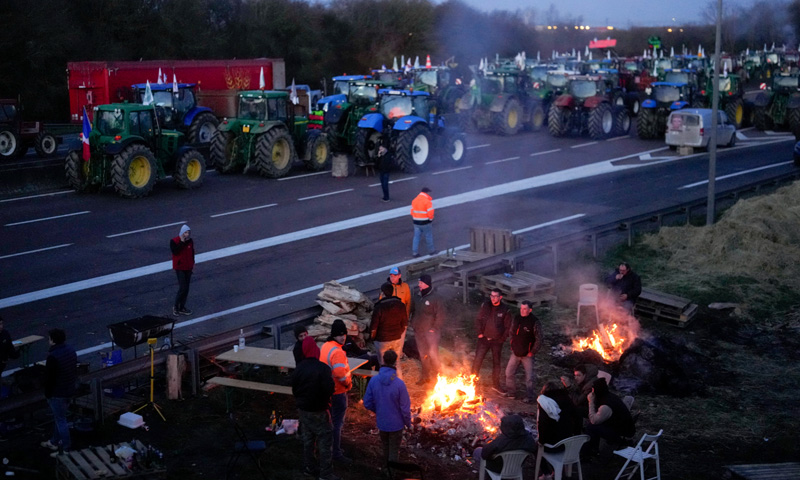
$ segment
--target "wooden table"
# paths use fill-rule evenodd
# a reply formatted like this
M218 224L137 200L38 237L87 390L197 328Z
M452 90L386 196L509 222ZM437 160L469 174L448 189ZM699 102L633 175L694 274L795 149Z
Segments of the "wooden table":
M21 357L22 366L26 367L30 365L30 346L34 343L43 340L44 336L34 335L31 335L12 341L14 347L18 349L20 353Z
M217 360L221 360L255 365L270 366L292 369L296 368L294 357L292 351L286 350L280 350L248 346L235 352L232 349L217 356ZM348 357L348 362L351 372L368 362L368 360Z

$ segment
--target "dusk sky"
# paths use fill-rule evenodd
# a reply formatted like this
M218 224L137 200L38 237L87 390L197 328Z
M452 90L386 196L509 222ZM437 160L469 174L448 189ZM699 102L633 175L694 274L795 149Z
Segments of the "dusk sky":
M560 0L556 1L544 0L529 1L523 0L462 0L468 5L480 11L503 10L513 11L533 7L537 13L536 24L544 24L547 19L545 15L551 4L555 5L561 19L574 19L582 15L584 23L590 26L609 25L622 28L639 25L644 26L676 24L703 23L703 13L710 4L716 5L716 0L671 0L665 1L629 0ZM725 7L735 4L746 6L752 5L755 0L722 0Z

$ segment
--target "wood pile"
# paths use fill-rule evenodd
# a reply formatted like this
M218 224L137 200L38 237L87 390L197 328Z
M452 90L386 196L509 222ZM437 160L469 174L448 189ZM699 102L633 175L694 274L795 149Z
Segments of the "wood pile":
M317 302L323 309L323 313L317 317L308 329L309 334L318 342L323 342L328 339L333 322L339 318L347 325L348 335L360 338L365 341L369 333L368 329L370 324L373 307L373 302L361 292L351 287L346 286L334 281L330 281L324 284L323 290L319 292Z
M637 318L654 320L681 328L685 328L695 317L699 307L688 299L642 287L642 292L634 306L634 314Z

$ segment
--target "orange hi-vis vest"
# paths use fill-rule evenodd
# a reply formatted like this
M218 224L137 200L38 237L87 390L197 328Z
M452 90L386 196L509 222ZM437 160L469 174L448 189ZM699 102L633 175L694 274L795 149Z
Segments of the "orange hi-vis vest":
M420 225L432 222L434 218L434 209L432 203L432 197L426 193L420 192L416 198L412 201L410 214L414 223Z
M346 354L339 343L334 340L331 340L323 344L320 355L320 361L326 364L331 368L335 386L334 395L344 393L348 391L352 388L352 383L350 370Z

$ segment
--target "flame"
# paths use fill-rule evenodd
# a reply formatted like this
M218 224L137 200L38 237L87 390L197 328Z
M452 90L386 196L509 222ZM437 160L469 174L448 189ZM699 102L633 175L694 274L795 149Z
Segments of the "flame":
M500 414L485 407L483 399L477 392L476 385L479 376L462 373L452 377L437 375L437 381L433 389L422 404L422 411L429 416L436 414L443 415L452 414L456 415L460 413L473 415L486 432L493 433L497 431L500 420Z
M615 322L611 327L600 325L598 330L593 330L592 335L587 338L579 338L573 339L572 350L579 351L594 350L600 354L605 361L617 361L624 351L624 345L629 344L628 339L621 336L617 333L618 326Z

